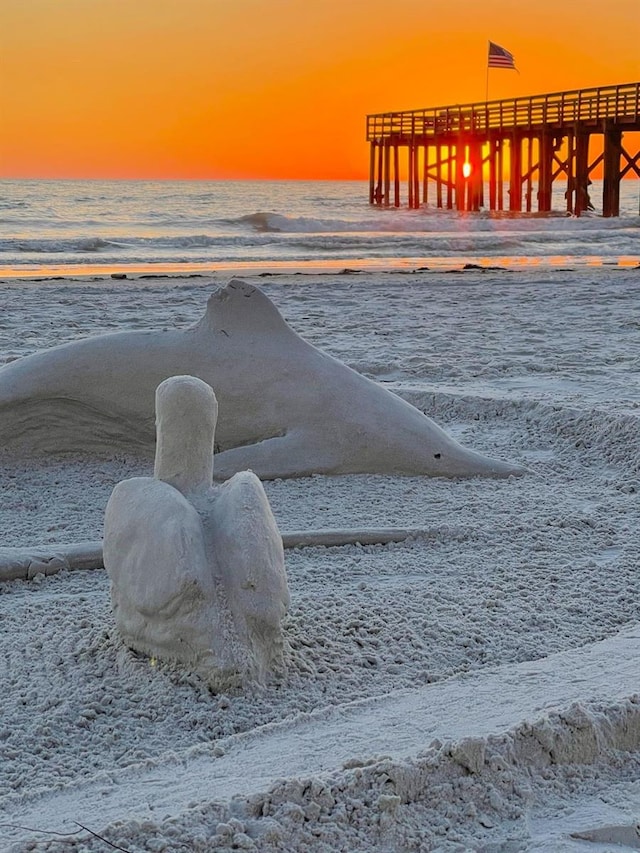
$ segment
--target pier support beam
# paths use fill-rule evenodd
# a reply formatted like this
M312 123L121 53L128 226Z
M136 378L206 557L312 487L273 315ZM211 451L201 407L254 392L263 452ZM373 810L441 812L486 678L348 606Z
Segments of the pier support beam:
M397 209L400 205L400 182L399 159L399 148L396 142L393 147L394 180L394 205Z
M414 165L413 148L413 144L408 145L408 165L407 182L408 204L409 209L413 209L415 205L414 202L414 195L413 191L414 187L414 178L413 171Z
M483 182L483 173L482 142L475 139L469 144L469 164L471 168L470 174L468 180L468 209L475 211L480 210L484 203Z
M443 187L442 170L443 165L442 160L442 146L438 140L436 143L436 204L437 208L442 208L443 204L442 185Z
M489 153L488 157L489 167L489 208L493 211L500 209L498 206L498 183L502 181L501 168L501 162L498 166L498 161L499 157L498 153L500 149L501 141L492 137L489 139Z
M467 181L464 175L463 168L466 160L465 151L466 146L461 143L455 146L455 206L458 211L468 211L467 185Z
M525 207L527 212L531 212L532 208L532 178L534 169L533 156L533 142L534 140L532 136L528 136L526 140L527 162L527 167L525 175L523 177L525 188Z
M429 148L426 143L424 147L423 174L422 197L422 202L425 206L428 204L429 188Z
M509 200L509 210L513 212L522 212L522 137L517 134L512 134L510 141L510 163Z
M574 211L576 216L580 216L582 212L588 209L589 203L588 189L589 181L589 146L590 136L588 132L581 131L576 133L575 142L575 172L572 189L575 191Z
M497 209L501 211L504 210L504 139L501 138L497 140Z
M376 183L374 195L376 204L380 205L383 201L383 174L384 152L384 145L382 141L378 144L377 159L377 170Z
M413 144L413 190L414 208L420 208L421 204L420 189L420 180L419 161L420 147L418 143Z
M375 198L375 182L376 142L372 141L370 145L370 157L369 180L369 203L373 205Z
M620 163L622 147L622 131L608 122L605 127L604 140L603 207L602 213L604 217L619 216L620 200Z
M574 209L575 179L574 180L575 162L575 138L574 134L571 130L567 135L566 175L567 179L565 194L566 206L567 213L572 213Z
M538 210L546 212L551 211L552 205L553 159L554 150L553 139L549 133L542 132L539 138L538 195Z
M384 147L383 170L383 202L386 207L388 207L390 203L390 156L391 150L389 142L385 141Z
M456 159L455 149L450 143L447 147L447 181L446 204L447 209L453 209L453 194L455 179L455 174L454 170Z

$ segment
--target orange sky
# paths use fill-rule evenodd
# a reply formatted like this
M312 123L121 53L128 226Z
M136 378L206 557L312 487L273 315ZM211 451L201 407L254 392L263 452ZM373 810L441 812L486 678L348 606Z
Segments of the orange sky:
M640 80L640 0L343 0L0 0L0 177L227 178L363 178L369 170L364 118L367 113L484 100L488 37L512 51L520 71L491 70L489 97L500 98Z

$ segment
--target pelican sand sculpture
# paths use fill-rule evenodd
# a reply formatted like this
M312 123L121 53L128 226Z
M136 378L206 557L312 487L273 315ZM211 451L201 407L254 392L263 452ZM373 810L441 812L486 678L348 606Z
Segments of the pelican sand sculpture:
M175 662L201 675L217 688L253 681L262 682L282 666L285 644L281 625L289 604L282 540L259 478L249 471L239 472L223 485L213 486L213 444L218 408L214 390L200 379L190 376L175 376L162 381L156 392L157 436L154 477L133 478L117 484L106 507L104 537L104 564L110 577L112 605L119 634L129 647L152 657Z

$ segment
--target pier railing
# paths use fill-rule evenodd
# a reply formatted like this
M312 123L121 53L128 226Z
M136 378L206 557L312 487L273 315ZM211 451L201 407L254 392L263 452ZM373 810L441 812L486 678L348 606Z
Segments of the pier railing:
M512 99L367 115L367 140L402 139L409 137L432 137L463 132L484 133L494 129L501 131L564 127L572 123L590 124L605 119L613 119L619 124L640 122L640 82L623 85L585 89Z

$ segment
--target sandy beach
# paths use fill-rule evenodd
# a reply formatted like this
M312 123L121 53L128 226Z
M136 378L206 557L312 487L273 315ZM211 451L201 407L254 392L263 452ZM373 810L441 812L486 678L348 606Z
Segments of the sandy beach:
M464 445L531 469L524 478L464 480L358 475L268 481L265 488L281 531L349 527L416 527L422 534L396 545L293 549L285 554L292 604L285 631L291 648L286 676L262 689L215 696L200 680L123 648L115 631L105 571L75 571L0 584L0 849L4 851L225 851L510 853L514 851L607 851L640 849L640 624L638 495L640 491L640 268L600 267L244 276L270 297L301 336L419 407ZM208 295L229 276L0 280L0 364L67 341L118 330L188 327L202 316ZM129 452L98 458L82 455L44 456L0 448L0 550L100 540L107 497L118 480L151 472L152 460Z

